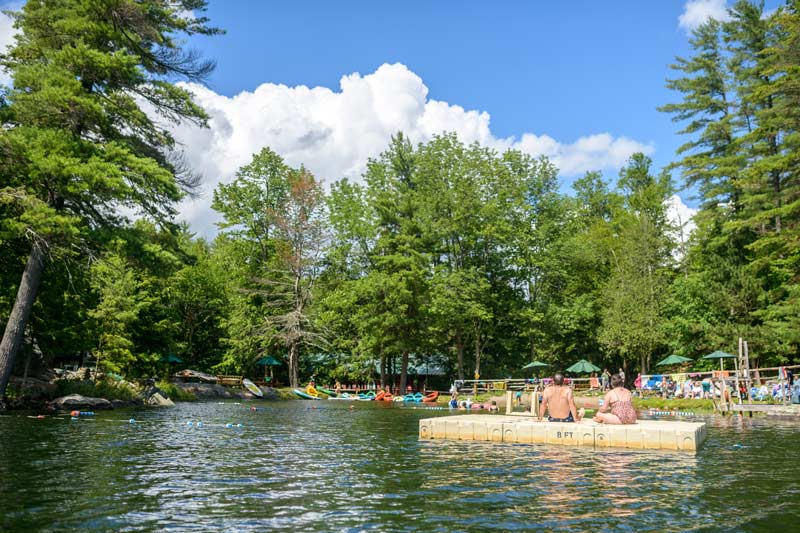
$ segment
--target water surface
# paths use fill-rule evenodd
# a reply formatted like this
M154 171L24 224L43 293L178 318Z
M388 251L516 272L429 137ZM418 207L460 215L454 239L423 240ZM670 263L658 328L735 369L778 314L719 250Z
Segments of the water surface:
M417 440L418 419L449 413L359 402L351 410L345 402L271 402L183 403L174 408L119 410L76 421L62 418L37 419L15 413L0 416L0 531L63 530L130 531L177 530L298 531L456 531L521 530L622 531L751 530L800 527L800 465L798 461L800 422L759 418L709 418L709 440L695 456L683 453Z

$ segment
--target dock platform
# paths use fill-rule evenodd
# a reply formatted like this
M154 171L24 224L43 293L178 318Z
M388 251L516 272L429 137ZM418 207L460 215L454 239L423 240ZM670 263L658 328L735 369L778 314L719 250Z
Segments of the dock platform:
M613 425L599 424L589 419L574 423L539 421L534 417L481 414L466 414L423 419L419 421L419 440L436 439L485 441L513 443L578 446L676 450L695 453L707 437L706 424L697 422L651 420L641 420L629 425Z

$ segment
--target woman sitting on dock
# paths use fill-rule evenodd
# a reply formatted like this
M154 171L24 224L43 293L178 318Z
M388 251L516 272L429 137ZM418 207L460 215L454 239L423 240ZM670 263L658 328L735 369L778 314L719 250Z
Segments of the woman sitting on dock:
M603 404L593 418L594 422L610 424L632 424L636 422L636 412L632 404L632 397L631 392L624 387L624 383L622 377L618 374L611 375L611 389L605 396ZM610 408L611 413L605 413Z

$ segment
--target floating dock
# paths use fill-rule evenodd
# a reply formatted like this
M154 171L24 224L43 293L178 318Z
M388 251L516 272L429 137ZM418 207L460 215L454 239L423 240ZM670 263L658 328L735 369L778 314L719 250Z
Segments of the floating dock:
M531 444L584 446L597 448L612 447L642 449L658 449L696 452L707 437L706 423L653 420L641 420L629 425L615 425L599 424L589 419L576 423L540 422L535 418L507 415L479 415L469 414L423 419L419 421L419 440L436 439L484 441Z

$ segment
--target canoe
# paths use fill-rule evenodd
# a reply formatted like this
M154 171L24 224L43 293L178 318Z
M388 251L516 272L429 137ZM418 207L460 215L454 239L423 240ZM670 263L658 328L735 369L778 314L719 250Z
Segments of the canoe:
M320 398L319 397L310 395L305 392L298 389L293 389L294 393L301 398L305 399L316 400L320 400Z
M263 391L256 385L250 380L245 377L242 381L242 384L246 390L254 395L259 398L263 396Z
M425 403L434 403L438 400L439 393L438 391L434 391L424 396L424 397L422 401Z

